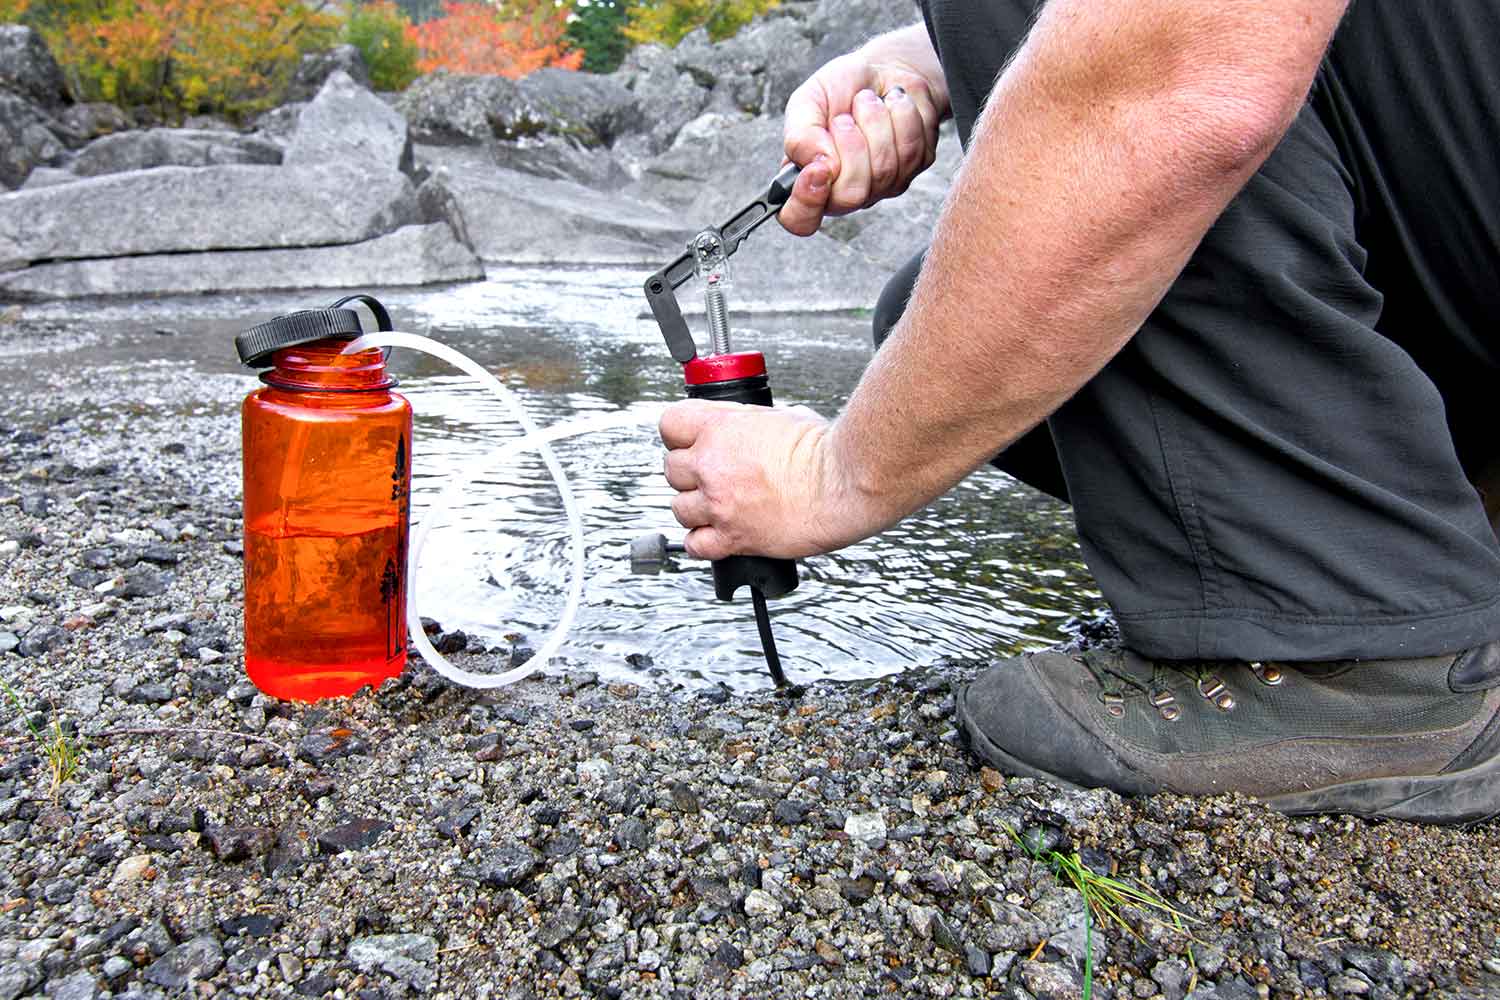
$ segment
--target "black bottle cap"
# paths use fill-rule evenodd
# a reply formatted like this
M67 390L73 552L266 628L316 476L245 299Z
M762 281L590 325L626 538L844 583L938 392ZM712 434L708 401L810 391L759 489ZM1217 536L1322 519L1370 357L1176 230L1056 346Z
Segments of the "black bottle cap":
M277 317L235 336L235 347L242 364L254 368L270 367L272 355L278 350L326 339L354 340L364 332L358 312L340 307L296 312Z

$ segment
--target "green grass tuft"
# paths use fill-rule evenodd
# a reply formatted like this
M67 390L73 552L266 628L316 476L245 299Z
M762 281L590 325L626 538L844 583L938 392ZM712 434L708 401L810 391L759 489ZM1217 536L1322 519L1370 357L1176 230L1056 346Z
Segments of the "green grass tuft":
M1172 927L1188 937L1187 954L1191 969L1191 983L1196 984L1197 968L1189 934L1184 922L1196 919L1173 906L1159 894L1149 888L1095 872L1083 864L1078 854L1065 855L1055 850L1042 850L1027 841L1011 827L1004 825L1005 830L1032 859L1048 865L1059 882L1074 887L1085 899L1085 954L1083 999L1091 1000L1093 975L1092 928L1094 921L1103 926L1114 924L1139 941L1144 941L1140 933L1126 922L1119 910L1125 905L1138 905L1163 916L1162 923Z
M44 731L31 722L16 691L9 683L0 678L0 686L25 722L47 763L50 780L50 796L55 802L63 785L77 773L81 765L82 749L80 741L68 735L63 728L60 720L54 711L50 725Z

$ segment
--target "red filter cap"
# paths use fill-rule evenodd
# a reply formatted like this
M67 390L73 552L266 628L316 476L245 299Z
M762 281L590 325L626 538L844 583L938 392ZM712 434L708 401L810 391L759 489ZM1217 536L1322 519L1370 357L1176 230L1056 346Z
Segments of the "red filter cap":
M700 385L724 382L768 374L762 352L754 351L694 358L684 365L685 384L690 385Z

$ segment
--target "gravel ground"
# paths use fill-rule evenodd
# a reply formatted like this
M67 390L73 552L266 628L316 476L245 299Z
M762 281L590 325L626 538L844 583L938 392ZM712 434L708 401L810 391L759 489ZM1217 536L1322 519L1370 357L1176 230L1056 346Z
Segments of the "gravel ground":
M311 706L267 700L242 678L237 425L231 403L245 383L229 376L183 385L180 371L147 370L120 386L46 367L45 348L74 332L0 316L0 671L20 701L0 707L0 999L181 996L518 997L565 995L712 997L998 996L1047 1000L1080 996L1089 954L1095 997L1500 996L1500 828L1432 829L1335 817L1287 819L1242 798L1124 800L1111 794L1066 792L978 767L957 742L950 689L983 665L959 662L870 683L811 686L801 698L688 694L600 680L586 667L486 695L451 687L419 662L378 690ZM1085 921L1083 898L1015 841L1011 829L1031 846L1079 854L1084 864L1158 891L1187 917L1180 929L1127 907L1130 932ZM82 747L78 772L55 789L41 740L57 724ZM511 657L506 649L461 654L477 664Z

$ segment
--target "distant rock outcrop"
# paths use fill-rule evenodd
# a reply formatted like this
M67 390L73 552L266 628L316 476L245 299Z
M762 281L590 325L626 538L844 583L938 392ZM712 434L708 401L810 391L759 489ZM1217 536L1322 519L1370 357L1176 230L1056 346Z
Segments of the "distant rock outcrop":
M479 260L458 235L466 232L462 219L435 218L452 199L420 197L414 181L408 128L400 115L341 71L335 71L303 112L285 148L263 138L199 130L146 130L101 138L52 168L46 184L0 196L0 296L21 299L279 287L369 285L464 280L483 276Z
M287 102L242 131L213 121L190 128L131 128L120 112L105 105L69 105L57 66L33 32L0 26L0 184L20 190L0 195L0 298L27 299L88 295L450 281L482 276L482 263L606 263L653 269L675 257L690 236L761 194L782 159L781 111L793 90L824 61L919 17L911 0L787 0L723 43L695 30L674 48L640 46L609 76L545 69L518 80L442 73L422 77L400 95L374 95L357 51L347 47L305 58ZM950 129L937 162L902 198L826 224L812 239L795 239L771 224L762 228L734 262L736 309L789 311L869 308L889 271L923 248L960 155Z

